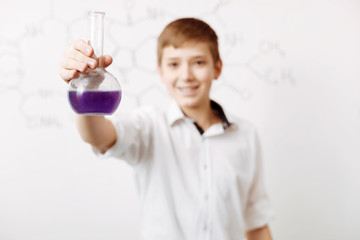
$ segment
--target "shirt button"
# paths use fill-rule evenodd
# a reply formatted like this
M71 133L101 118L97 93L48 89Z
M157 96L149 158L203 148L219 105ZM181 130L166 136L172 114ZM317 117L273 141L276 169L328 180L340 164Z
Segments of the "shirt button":
M204 164L204 169L207 170L207 164Z
M207 231L207 225L206 224L203 226L203 230L206 231Z

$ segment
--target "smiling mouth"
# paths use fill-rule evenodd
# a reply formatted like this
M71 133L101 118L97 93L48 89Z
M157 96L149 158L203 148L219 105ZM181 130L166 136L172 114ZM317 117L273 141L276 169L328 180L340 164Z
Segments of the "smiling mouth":
M198 88L198 86L187 86L185 87L177 87L177 88L183 95L188 96L193 95L195 93Z

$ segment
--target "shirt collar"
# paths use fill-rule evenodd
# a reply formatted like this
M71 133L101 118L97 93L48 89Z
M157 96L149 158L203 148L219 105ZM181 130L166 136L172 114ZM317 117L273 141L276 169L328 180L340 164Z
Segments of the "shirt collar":
M167 117L169 125L172 126L177 123L177 122L185 119L186 117L178 105L175 101L172 101L167 113ZM222 120L222 124L224 129L227 129L231 124L225 114L221 105L216 102L212 100L211 101L211 107L219 116Z
M172 126L177 122L181 120L186 118L186 117L177 104L176 101L172 101L168 110L167 115L167 119L170 126Z
M231 124L226 116L224 111L220 104L219 104L216 102L212 100L211 101L211 107L218 115L222 120L222 124L224 129L227 129Z

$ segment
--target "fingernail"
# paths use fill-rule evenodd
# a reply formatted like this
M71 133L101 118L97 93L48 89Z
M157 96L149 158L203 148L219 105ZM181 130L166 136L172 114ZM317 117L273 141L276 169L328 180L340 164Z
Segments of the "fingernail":
M86 50L88 55L90 55L92 51L92 49L91 48L87 48Z
M88 65L92 68L94 68L96 63L96 61L94 60L89 60Z

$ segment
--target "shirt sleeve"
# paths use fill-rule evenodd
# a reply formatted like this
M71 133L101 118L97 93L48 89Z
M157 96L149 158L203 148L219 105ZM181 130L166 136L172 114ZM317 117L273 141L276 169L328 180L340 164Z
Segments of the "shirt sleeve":
M151 146L152 126L151 109L147 109L143 108L135 111L131 114L124 116L120 116L116 119L111 119L112 123L113 123L116 130L116 134L117 138L116 143L108 150L104 154L94 151L98 156L107 158L108 157L113 157L124 160L131 165L135 165L139 163L148 156L151 152Z
M252 139L252 154L255 164L254 169L254 173L250 188L247 202L246 207L244 213L245 222L247 232L267 225L274 216L273 208L272 207L267 193L265 188L263 168L263 162L261 154L261 149L259 139L257 134L255 130Z

